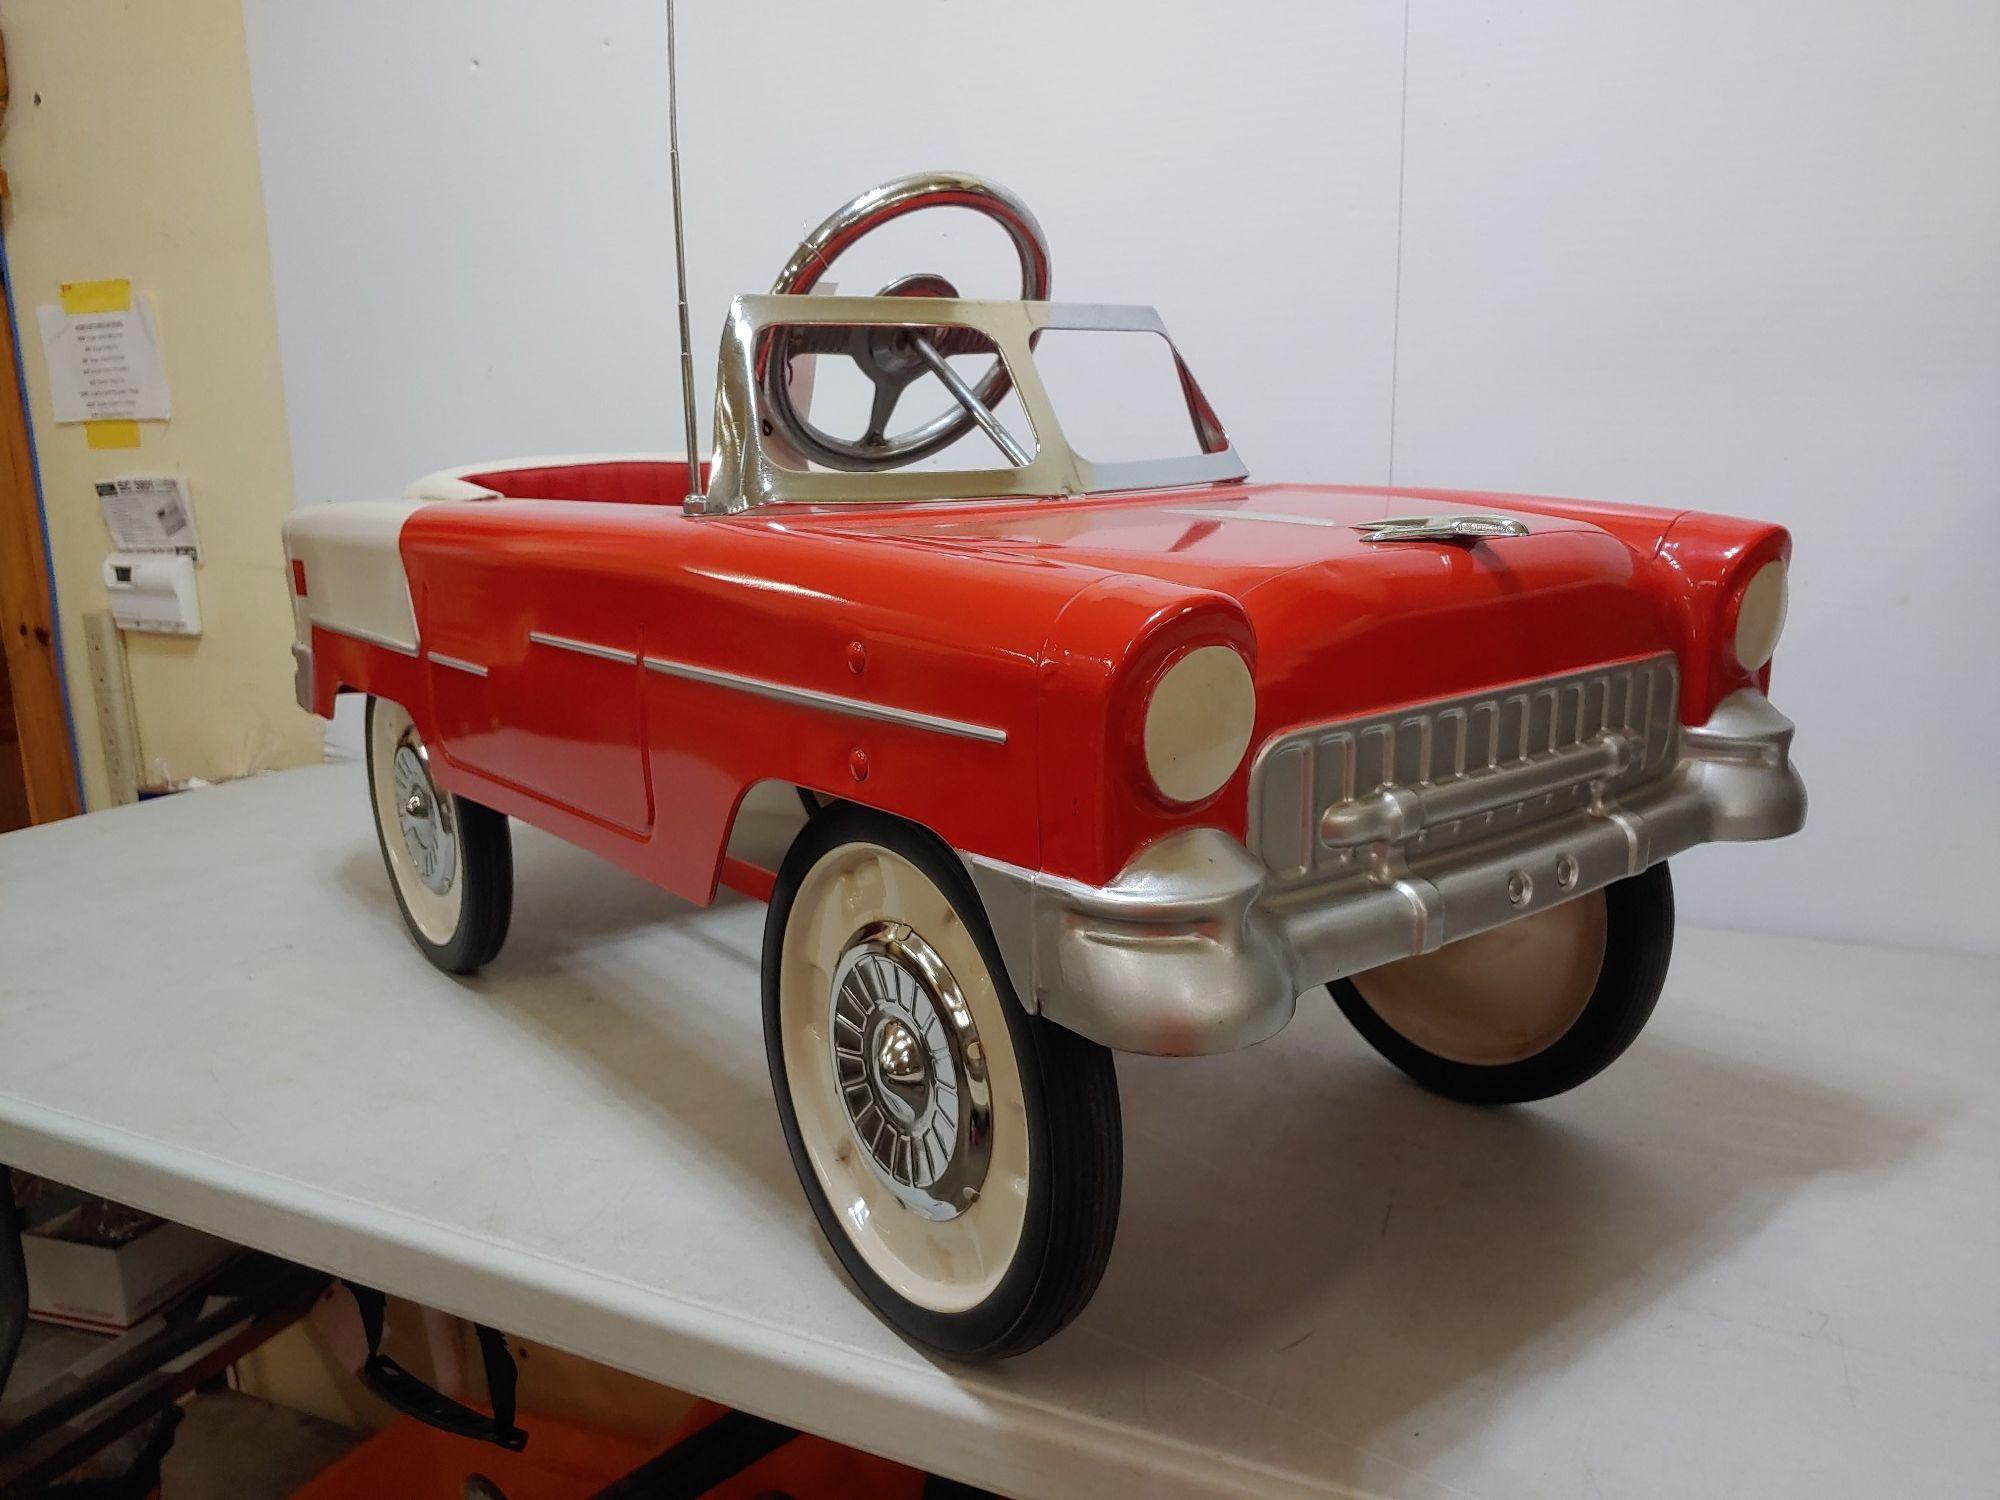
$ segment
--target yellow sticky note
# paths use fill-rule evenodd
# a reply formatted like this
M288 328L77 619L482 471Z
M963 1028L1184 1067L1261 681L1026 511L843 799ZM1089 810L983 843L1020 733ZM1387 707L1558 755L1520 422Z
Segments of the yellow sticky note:
M60 285L60 299L63 312L69 316L127 311L132 307L130 279L113 279L65 283Z
M87 446L92 449L127 449L140 447L140 428L135 420L112 419L85 422Z

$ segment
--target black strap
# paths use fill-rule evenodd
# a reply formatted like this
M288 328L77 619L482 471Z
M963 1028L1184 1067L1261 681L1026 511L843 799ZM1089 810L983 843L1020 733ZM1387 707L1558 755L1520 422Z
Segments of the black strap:
M451 1399L380 1352L387 1300L380 1291L345 1281L356 1302L368 1345L368 1357L359 1373L365 1386L396 1410L441 1430L518 1452L526 1446L527 1433L514 1424L518 1371L502 1334L484 1324L473 1324L482 1355L492 1409L490 1417Z
M799 1435L796 1429L732 1409L599 1492L592 1500L694 1500L737 1476Z

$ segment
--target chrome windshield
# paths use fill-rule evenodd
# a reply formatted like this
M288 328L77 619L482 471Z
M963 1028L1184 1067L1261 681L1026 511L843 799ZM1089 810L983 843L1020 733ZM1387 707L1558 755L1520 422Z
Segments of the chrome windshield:
M745 295L733 302L721 341L714 431L714 468L701 513L729 513L768 503L887 503L983 497L1054 497L1108 491L1188 486L1242 479L1248 473L1155 311L1148 307L938 298ZM812 470L789 455L759 406L760 360L769 358L774 329L801 331L879 328L962 330L981 337L1005 362L1033 440L1013 456L1026 461L978 468L837 472ZM1046 330L1154 333L1168 345L1198 452L1180 457L1094 462L1071 448L1035 361L1034 345Z

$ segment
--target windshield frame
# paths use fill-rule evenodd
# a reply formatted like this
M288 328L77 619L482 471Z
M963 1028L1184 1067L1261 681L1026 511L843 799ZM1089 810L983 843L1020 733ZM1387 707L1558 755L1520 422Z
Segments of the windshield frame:
M1183 487L1242 480L1248 473L1154 308L1144 306L1027 301L766 294L736 297L725 323L718 364L713 471L700 513L730 513L768 504L890 504L949 499L1056 498L1093 493ZM1016 467L865 472L809 472L778 462L765 435L755 363L765 330L784 325L879 326L960 326L985 334L1005 360L1037 446L1029 463ZM1155 333L1166 342L1175 362L1193 431L1204 452L1188 456L1108 463L1086 460L1070 448L1033 358L1032 344L1043 329Z

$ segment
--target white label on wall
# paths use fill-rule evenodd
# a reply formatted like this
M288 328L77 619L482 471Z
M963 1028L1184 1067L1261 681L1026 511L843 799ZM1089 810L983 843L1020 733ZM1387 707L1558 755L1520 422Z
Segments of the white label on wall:
M186 480L170 476L131 477L97 483L95 487L116 551L131 553L186 555L198 562L200 555Z
M170 416L168 392L149 300L141 296L125 310L67 314L56 304L41 305L38 312L51 384L55 421L62 423L125 419L164 420Z

